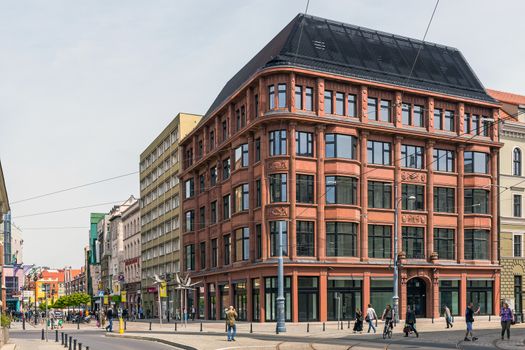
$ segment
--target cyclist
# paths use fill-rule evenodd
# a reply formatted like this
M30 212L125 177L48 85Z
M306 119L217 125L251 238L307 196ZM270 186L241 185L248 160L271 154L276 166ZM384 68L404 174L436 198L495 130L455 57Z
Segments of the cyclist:
M387 304L385 309L383 312L382 316L382 320L385 321L384 331L383 332L384 334L393 329L393 325L392 321L394 317L394 310L392 309L390 304Z

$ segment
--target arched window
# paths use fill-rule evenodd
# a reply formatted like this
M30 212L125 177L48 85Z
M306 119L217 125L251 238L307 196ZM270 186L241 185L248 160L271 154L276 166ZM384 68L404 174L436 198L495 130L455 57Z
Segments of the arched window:
M519 148L515 148L513 152L513 175L520 176L521 176L521 151Z

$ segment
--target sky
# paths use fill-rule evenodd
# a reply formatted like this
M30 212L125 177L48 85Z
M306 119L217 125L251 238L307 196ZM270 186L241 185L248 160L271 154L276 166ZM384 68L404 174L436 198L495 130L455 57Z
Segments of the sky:
M216 1L132 0L50 1L0 0L0 155L15 224L24 231L24 262L60 268L66 266L79 267L83 261L83 249L88 239L89 212L108 212L114 204L96 204L122 202L131 195L139 196L138 174L29 201L13 203L34 196L138 171L139 155L178 112L204 113L226 82L298 13L305 11L307 0ZM525 30L525 1L493 1L441 0L426 40L459 48L485 87L507 91L525 95L525 46L521 40ZM434 0L397 1L351 0L310 0L308 14L420 39L424 33L435 4ZM87 206L93 207L39 215L32 214Z

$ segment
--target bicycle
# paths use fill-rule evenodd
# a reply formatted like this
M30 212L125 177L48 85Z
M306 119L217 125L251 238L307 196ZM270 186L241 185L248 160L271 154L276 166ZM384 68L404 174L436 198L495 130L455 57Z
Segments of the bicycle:
M390 340L392 337L393 323L391 319L386 319L384 328L383 333L383 339L389 338Z

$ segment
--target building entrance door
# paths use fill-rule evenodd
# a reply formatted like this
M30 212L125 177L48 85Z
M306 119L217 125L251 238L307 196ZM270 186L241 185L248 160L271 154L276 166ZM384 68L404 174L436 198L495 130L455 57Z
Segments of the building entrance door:
M412 310L415 310L416 317L426 317L426 285L424 281L420 278L414 278L409 280L407 284L407 306L410 306Z

